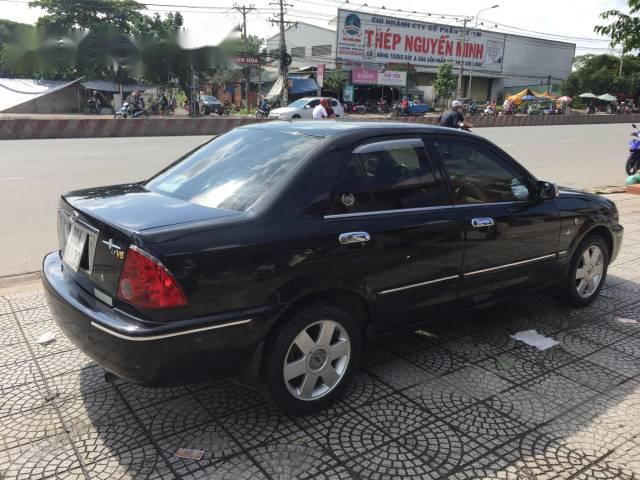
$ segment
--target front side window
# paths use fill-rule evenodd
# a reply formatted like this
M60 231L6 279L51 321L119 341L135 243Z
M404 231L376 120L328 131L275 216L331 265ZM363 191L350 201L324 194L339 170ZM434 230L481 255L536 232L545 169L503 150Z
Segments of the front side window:
M148 190L184 200L207 207L244 211L270 190L283 188L289 178L298 168L308 153L321 139L317 137L293 134L258 128L241 128L229 132L218 137L200 148L178 163L148 181L145 185Z
M420 141L399 141L380 142L378 146L374 144L358 153L361 160L368 184L373 196L375 210L390 210L427 207L443 205L446 201L442 182L436 177L427 157L426 152Z
M526 176L511 164L489 148L483 145L452 140L438 140L432 141L440 155L451 182L457 204L492 203L519 201L527 201L530 197L529 182Z

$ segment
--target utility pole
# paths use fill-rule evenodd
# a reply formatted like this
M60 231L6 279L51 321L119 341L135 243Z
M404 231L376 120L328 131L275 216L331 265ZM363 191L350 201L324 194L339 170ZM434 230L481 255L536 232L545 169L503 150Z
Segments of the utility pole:
M551 75L548 75L547 80L547 94L550 94L551 82Z
M459 71L457 87L457 97L461 99L463 94L462 91L462 82L464 71L464 56L465 50L466 32L466 28L467 22L471 19L466 16L463 20L463 25L461 43L461 54Z
M478 25L479 16L482 12L493 9L497 8L500 6L497 4L480 10L476 13L475 19L474 34L476 34ZM469 74L469 80L468 84L467 97L471 98L471 88L472 80L473 76L474 66L473 62L472 62Z
M234 4L233 8L242 14L243 18L243 25L242 29L243 35L243 53L246 57L247 53L247 28L246 17L247 13L255 9L254 5L248 5L250 6ZM249 100L249 77L250 67L244 67L245 92L246 100L247 111L251 112L250 111Z
M624 54L625 53L624 48L623 48L621 52L618 77L622 77L622 73Z
M278 21L280 30L279 39L279 72L282 79L282 87L281 96L282 100L281 102L283 107L287 106L288 102L288 67L286 59L287 55L285 36L285 24L296 23L294 22L285 22L284 17L285 12L284 10L286 6L292 6L283 2L285 0L278 0L278 2L272 2L271 5L279 5L280 12L278 20L272 20L273 22Z

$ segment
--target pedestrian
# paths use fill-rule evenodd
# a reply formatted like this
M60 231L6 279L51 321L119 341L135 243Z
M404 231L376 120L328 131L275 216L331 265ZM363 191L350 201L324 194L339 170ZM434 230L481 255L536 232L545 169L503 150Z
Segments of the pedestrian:
M315 119L322 119L327 118L328 115L325 107L326 101L323 97L323 99L321 99L319 103L314 109L312 113L312 118Z
M334 109L332 108L330 99L323 99L325 100L325 104L324 106L327 113L327 118L336 118L336 115Z

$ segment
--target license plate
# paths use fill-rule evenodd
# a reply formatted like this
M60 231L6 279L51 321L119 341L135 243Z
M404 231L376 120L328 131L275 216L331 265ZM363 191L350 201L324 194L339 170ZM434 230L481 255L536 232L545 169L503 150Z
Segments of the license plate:
M87 232L75 224L72 223L65 247L63 260L73 271L77 272L79 267L87 238Z

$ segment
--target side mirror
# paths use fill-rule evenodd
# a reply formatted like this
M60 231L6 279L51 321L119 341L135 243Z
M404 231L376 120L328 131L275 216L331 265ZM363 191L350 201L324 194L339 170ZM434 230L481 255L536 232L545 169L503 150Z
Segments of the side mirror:
M632 125L632 126L634 129L637 128L635 123L633 124Z
M550 182L542 181L538 181L538 187L539 197L543 200L551 200L556 198L559 194L559 188L557 184Z
M304 107L304 109L309 109L312 107L308 104L307 103Z

